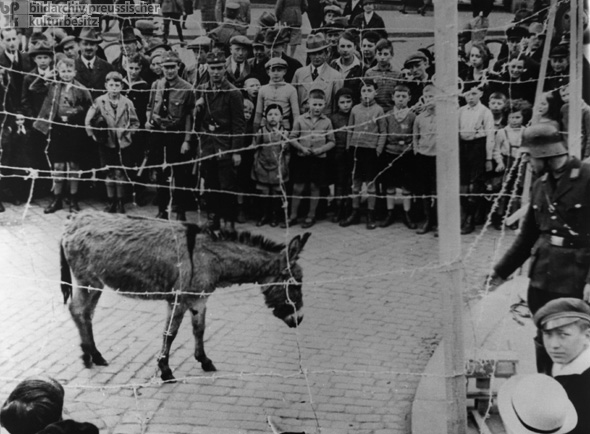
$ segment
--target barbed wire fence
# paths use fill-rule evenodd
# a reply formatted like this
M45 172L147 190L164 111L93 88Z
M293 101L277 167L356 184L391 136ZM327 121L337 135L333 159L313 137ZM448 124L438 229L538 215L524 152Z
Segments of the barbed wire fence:
M307 395L307 404L310 410L291 413L284 411L284 417L294 423L298 420L305 420L307 430L312 427L319 430L327 425L331 426L333 421L324 420L325 412L324 406L330 405L330 400L317 402L318 395L323 395L317 381L311 380L310 375L316 378L324 376L348 380L363 376L375 378L375 382L397 380L403 385L405 377L416 381L430 374L404 369L391 369L357 370L347 367L324 368L323 366L312 366L308 364L310 350L305 336L300 328L296 327L290 339L291 348L297 369L268 371L261 367L259 372L229 372L225 370L221 373L198 375L183 375L179 365L176 370L178 385L176 390L186 396L186 385L218 385L226 387L233 382L248 380L260 381L260 387L264 387L264 379L275 378L281 383L289 384L290 380L302 380L305 387L305 392L299 391L297 396ZM468 268L481 268L482 264L488 268L474 273L476 280L486 274L494 261L506 247L505 245L514 235L504 225L490 244L488 237L492 216L497 210L501 199L508 198L508 210L520 197L519 187L525 168L525 164L522 159L517 159L507 170L499 193L472 193L468 196L492 199L483 227L464 249L465 253L460 260L462 266ZM65 398L74 400L84 392L97 392L105 398L114 397L118 392L126 391L128 397L134 401L138 414L144 414L146 408L152 404L149 398L155 394L148 391L167 386L161 384L153 358L148 357L153 375L149 378L130 378L124 381L109 381L101 384L99 376L94 377L80 374L81 365L75 369L71 366L71 372L58 372L53 375L63 381L68 392ZM332 285L349 285L354 282L379 280L383 282L402 276L440 276L455 264L441 264L433 258L431 262L405 266L394 263L392 267L368 273L357 273L353 270L349 270L349 274L332 278L323 278L320 274L313 280L305 280L303 285L317 292L331 291ZM68 179L67 174L52 170L40 170L36 168L24 168L3 163L0 167L3 174L0 182L10 179L31 179L31 184L26 203L22 209L18 211L19 216L13 220L9 230L14 231L24 230L33 221L39 221L31 212L39 201L32 196L37 182L43 180ZM59 286L59 279L34 277L18 272L3 272L3 278L20 286L26 286L27 294L10 294L11 300L27 297L40 297L33 306L37 306L39 301L51 303L54 317L45 319L50 323L54 321L54 331L63 325L63 316L57 313L60 304L56 297L57 291L49 295L42 288ZM179 163L143 164L139 167L120 166L110 167L128 172L163 170L171 166L189 165L197 167L208 158L219 158L224 152L210 157L200 157L196 152L192 159ZM171 178L166 186L171 190L187 190L198 198L208 193L222 193L234 195L244 194L244 192L212 190L203 187L200 183L191 188L175 186ZM110 168L93 168L76 171L81 183L104 183L104 173ZM80 414L104 417L105 422L108 418L105 411L110 407L97 398L95 402L87 403L87 411ZM280 197L282 204L283 218L286 222L289 218L288 209L289 204L294 197L286 187L285 182L280 182ZM151 190L162 185L150 181L142 182L127 176L127 180L113 180L114 183L129 186L139 185ZM260 285L250 287L230 288L222 290L226 299L242 294ZM150 432L148 419L138 419L132 432ZM7 385L13 386L28 375L24 374L17 376L5 375L1 377ZM2 130L7 128L7 120L22 113L5 110L0 112L3 117ZM395 196L396 200L409 197L412 201L436 198L435 195L412 195ZM282 234L286 246L296 229L288 225ZM74 129L85 128L84 125L72 125L53 119L48 123ZM251 145L247 150L253 152L264 147L271 147L281 143ZM340 402L334 405L333 411L350 412L350 408ZM110 420L104 424L108 432L116 432L116 421ZM363 399L370 399L370 395L382 393L388 386L374 388L380 392L360 394ZM323 198L332 200L352 198L351 193L340 196L331 195ZM48 152L48 147L52 137L49 131L45 153L47 164L51 163ZM472 333L476 334L476 325L482 318L471 318ZM482 285L482 290L477 293L483 298L488 294L489 288ZM392 427L381 420L381 426L374 428L386 431ZM263 194L250 191L245 194L252 198L263 197ZM134 131L150 134L152 130L142 127ZM348 132L348 126L325 133L330 134L341 131ZM252 424L251 431L263 431L259 424ZM284 392L278 400L289 401L288 392ZM29 365L35 366L35 355L31 353ZM24 116L25 121L31 124L37 118ZM350 234L342 227L340 236L345 238ZM4 73L21 73L9 68L4 68ZM434 346L441 335L435 335L431 337ZM504 26L489 30L504 30L515 23ZM38 247L33 243L27 248L34 252ZM193 130L192 134L197 140L201 132ZM300 199L311 199L308 195L295 196ZM394 241L389 248L393 253L396 249ZM480 255L491 260L483 264ZM183 294L183 288L175 288L177 294ZM14 216L17 211L17 207L8 211ZM172 209L172 193L167 209ZM400 78L399 82L410 82L413 80ZM364 198L367 194L366 190L358 194ZM86 288L93 291L104 291L99 288ZM117 304L111 303L110 309L117 309ZM270 413L275 409L271 407L263 410ZM199 202L198 216L203 211ZM6 92L3 107L7 107ZM125 295L124 288L120 288L119 293ZM379 246L380 250L389 250L384 246ZM380 287L374 291L378 293L384 289ZM10 349L7 354L15 354L14 350ZM506 318L510 317L510 312L506 310ZM473 281L466 286L473 288ZM119 367L120 371L125 372L125 367ZM392 164L399 159L401 155L395 158ZM380 173L372 182L377 182ZM515 182L510 182L513 177L517 177ZM40 288L30 288L37 284ZM20 317L13 321L23 321ZM154 333L152 339L160 335ZM483 347L486 342L478 342ZM26 174L16 173L25 170ZM188 213L191 220L194 214ZM408 28L404 30L417 30L414 28ZM132 214L140 209L134 208ZM34 270L36 264L30 264ZM99 374L100 368L94 368ZM175 134L186 134L182 131ZM226 152L233 154L234 150ZM72 397L67 396L72 391ZM127 423L128 427L134 425ZM105 128L97 130L109 130Z

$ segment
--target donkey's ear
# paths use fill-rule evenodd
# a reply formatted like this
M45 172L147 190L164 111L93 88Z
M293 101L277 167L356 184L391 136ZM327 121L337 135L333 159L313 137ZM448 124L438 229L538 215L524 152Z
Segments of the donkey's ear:
M289 244L287 253L288 259L290 263L294 263L299 257L299 255L305 245L311 234L310 232L306 232L301 236L297 236L292 239Z

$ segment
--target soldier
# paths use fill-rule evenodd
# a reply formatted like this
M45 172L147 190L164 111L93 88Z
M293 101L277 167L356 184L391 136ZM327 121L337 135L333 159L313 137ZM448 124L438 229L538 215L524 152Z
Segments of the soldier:
M225 219L226 226L233 230L236 217L236 195L235 167L239 166L241 162L241 157L238 151L243 147L244 135L246 128L243 107L243 99L240 91L226 79L226 60L224 54L210 52L207 56L207 62L210 81L197 88L197 101L196 114L197 130L200 134L200 157L204 158L202 165L205 188L210 192L208 196L209 226L213 229L219 229L221 216Z
M225 19L220 25L212 30L208 35L218 47L223 47L225 55L229 55L229 45L232 37L238 35L243 35L243 25L236 20L240 9L240 5L234 2L228 2L225 7Z
M568 155L567 145L556 127L549 124L538 124L527 128L523 134L522 146L530 155L530 161L533 169L539 176L533 187L529 208L524 219L520 233L511 247L497 264L489 277L492 288L502 283L531 256L531 263L529 273L530 280L527 297L530 311L534 314L549 301L563 297L573 297L590 302L590 165ZM551 362L542 345L541 336L536 338L537 360L537 370L547 373Z
M146 128L154 131L151 138L156 145L152 149L155 154L153 164L166 164L164 170L159 172L159 179L156 198L159 210L156 218L169 219L170 185L174 185L173 200L177 213L177 220L182 221L186 220L186 209L189 199L189 190L191 177L190 156L190 142L193 125L193 110L195 106L195 97L191 85L179 77L179 70L180 60L176 52L170 51L162 56L162 65L164 77L156 81L152 86ZM171 180L164 184L163 180ZM173 164L183 162L187 164Z

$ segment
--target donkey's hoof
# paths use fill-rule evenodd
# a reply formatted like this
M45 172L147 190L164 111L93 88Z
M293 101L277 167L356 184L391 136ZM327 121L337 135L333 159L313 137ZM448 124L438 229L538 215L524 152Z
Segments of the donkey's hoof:
M169 371L163 371L161 375L161 379L166 383L176 383L176 380L174 376L173 375L171 370L167 370Z
M92 361L93 361L95 365L100 366L108 366L109 364L102 356L101 354L97 354L92 357Z
M92 368L93 364L92 358L91 355L87 354L83 354L82 356L82 360L85 367L86 368Z
M216 367L215 366L211 360L207 360L207 361L201 363L202 369L207 372L212 372L217 371Z

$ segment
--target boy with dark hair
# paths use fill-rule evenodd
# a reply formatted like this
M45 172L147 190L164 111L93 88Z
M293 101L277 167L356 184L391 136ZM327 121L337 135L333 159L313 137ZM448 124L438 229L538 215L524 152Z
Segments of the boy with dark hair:
M410 99L410 89L404 85L397 85L393 91L394 108L386 114L387 128L387 137L383 161L384 167L382 171L387 195L386 201L387 211L387 217L379 226L388 228L394 221L394 211L396 190L404 194L402 221L409 229L416 229L416 225L412 220L410 216L411 201L410 197L412 186L411 178L414 170L414 155L412 151L413 127L416 115L407 107Z
M335 98L337 110L329 116L334 129L335 145L330 156L332 172L332 179L334 183L334 194L336 202L336 210L331 222L340 223L346 216L346 201L343 196L350 194L350 183L351 185L349 163L346 150L347 134L347 128L353 103L353 91L345 86L337 92Z
M506 126L506 110L508 101L506 95L500 92L493 92L489 97L488 106L494 118L494 126L496 130L498 130Z
M345 227L360 223L360 196L362 184L366 182L368 193L368 210L366 226L369 231L376 228L375 214L376 192L375 184L378 173L378 158L384 150L387 128L384 112L382 107L376 103L377 85L373 80L367 78L362 80L361 89L361 103L353 107L349 120L347 140L347 149L351 151L351 161L353 183L352 212L348 218L341 222L340 226Z
M308 228L314 225L316 221L316 211L320 195L320 188L327 186L326 163L327 152L335 146L335 142L332 124L329 118L323 114L326 103L326 95L322 89L312 88L309 93L309 111L296 119L289 137L291 145L295 148L296 152L292 159L292 166L291 176L293 183L293 194L289 221L281 223L281 227L291 226L296 224L302 194L306 186L310 186L311 196L308 215L302 224L302 228Z
M378 104L382 107L385 112L390 111L393 107L393 90L402 76L401 72L393 68L392 61L394 52L392 42L382 38L376 45L376 53L377 65L371 68L366 72L365 77L374 81L377 86L377 93L375 99Z

